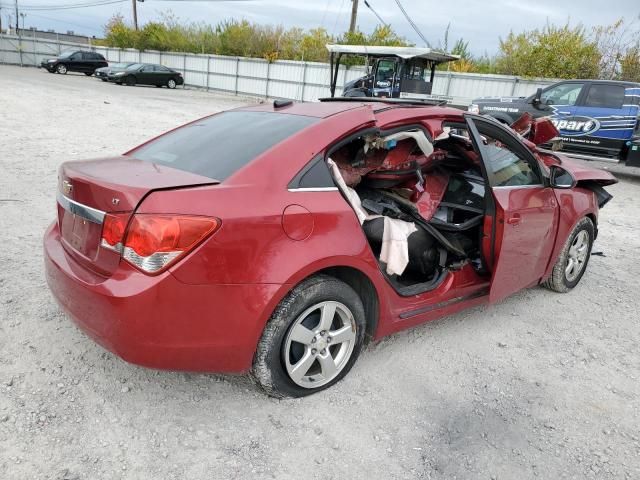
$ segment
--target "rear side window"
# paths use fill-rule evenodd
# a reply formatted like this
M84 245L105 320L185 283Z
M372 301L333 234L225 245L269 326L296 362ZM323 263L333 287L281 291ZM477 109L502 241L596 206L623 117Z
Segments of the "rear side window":
M222 181L250 162L265 151L308 126L319 121L314 117L267 112L236 111L223 113L209 117L171 132L131 152L132 156L138 159L164 165Z
M625 92L625 87L620 85L614 85L592 84L590 87L587 98L585 102L585 106L601 108L614 108L619 109L623 107Z

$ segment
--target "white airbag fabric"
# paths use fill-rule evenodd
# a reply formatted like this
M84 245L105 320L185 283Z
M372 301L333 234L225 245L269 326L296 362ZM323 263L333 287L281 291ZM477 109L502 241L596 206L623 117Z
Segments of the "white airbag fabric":
M383 238L380 257L380 261L387 263L386 272L390 275L401 275L404 271L409 262L408 249L408 237L417 230L414 223L388 217L384 216L384 225ZM370 215L362 206L361 201L356 191L346 185L338 167L330 158L328 162L334 178L340 190L345 196L356 214L361 225L366 221L382 217L379 215Z

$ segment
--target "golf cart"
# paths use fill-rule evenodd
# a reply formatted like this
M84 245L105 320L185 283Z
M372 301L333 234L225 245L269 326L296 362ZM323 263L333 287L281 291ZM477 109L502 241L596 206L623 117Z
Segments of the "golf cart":
M457 60L461 57L426 48L328 44L326 46L330 53L330 87L331 97L335 96L336 87L340 62L343 56L366 56L366 76L344 83L342 97L368 97L414 99L429 100L447 100L444 96L432 95L432 91L436 65Z

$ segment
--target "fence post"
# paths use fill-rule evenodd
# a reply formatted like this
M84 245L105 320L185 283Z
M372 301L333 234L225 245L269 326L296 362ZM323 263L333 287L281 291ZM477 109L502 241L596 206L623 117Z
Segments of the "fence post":
M238 87L239 69L240 57L236 57L236 62L235 81L235 95L238 95Z
M268 98L269 83L270 77L270 68L271 62L267 60L267 72L266 76L265 93L265 98Z
M206 73L206 81L205 86L206 84L206 90L209 91L210 83L210 58L207 54L206 59L207 66Z
M140 50L138 50L138 59L139 57L138 63L142 63L142 51Z
M512 85L511 95L509 96L515 96L515 92L517 85L519 82L519 77L514 77L514 81Z
M159 54L159 64L162 65L162 51L160 51Z
M22 49L23 51L22 44L22 38L20 29L15 29L17 30L18 38L18 45L20 61L20 66L23 67L23 54Z
M56 33L56 40L58 52L58 56L61 52L61 48L59 36L59 33Z
M36 68L38 64L37 60L36 41L36 33L34 29L33 34L33 49L34 61L34 65Z
M304 102L304 98L306 82L307 64L308 66L307 62L304 62L302 81L301 96L300 101Z
M119 48L118 51L118 62L121 62L121 50L123 49Z
M184 80L183 85L183 89L185 88L186 84L186 61L187 55L185 54L187 53L183 54L183 76Z

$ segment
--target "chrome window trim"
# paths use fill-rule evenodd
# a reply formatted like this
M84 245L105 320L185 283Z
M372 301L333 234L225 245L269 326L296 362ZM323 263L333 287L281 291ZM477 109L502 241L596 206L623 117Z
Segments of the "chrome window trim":
M541 188L545 188L545 184L529 184L527 185L508 185L496 186L490 187L493 189L522 189Z
M57 192L57 202L66 210L73 214L81 217L88 221L101 225L103 223L106 212L84 205L69 198L60 192Z
M338 191L338 187L301 187L299 188L289 188L288 191L291 192L321 192Z

